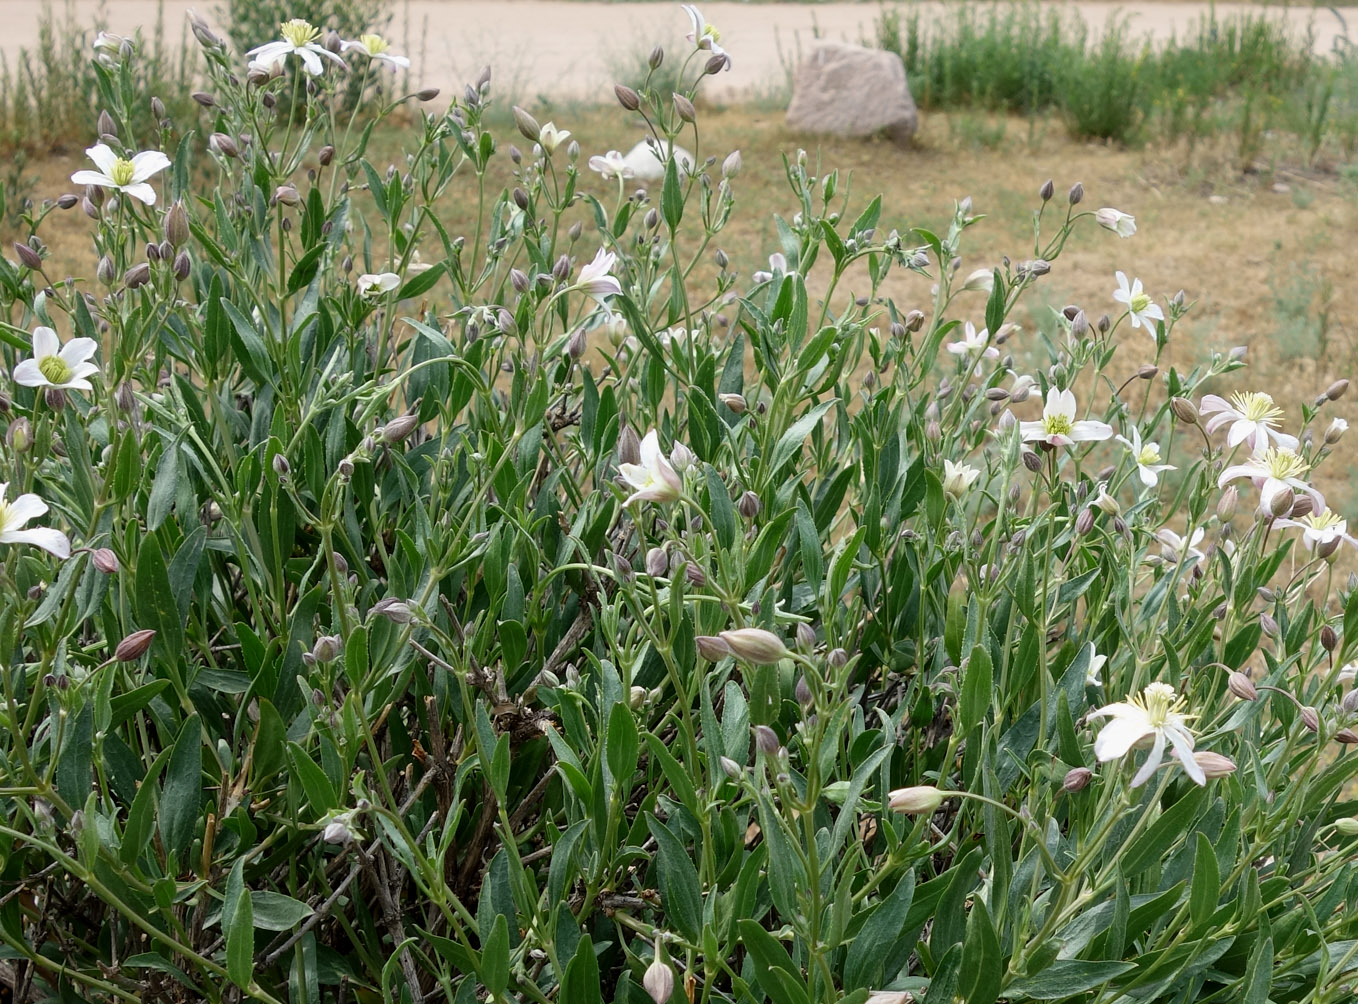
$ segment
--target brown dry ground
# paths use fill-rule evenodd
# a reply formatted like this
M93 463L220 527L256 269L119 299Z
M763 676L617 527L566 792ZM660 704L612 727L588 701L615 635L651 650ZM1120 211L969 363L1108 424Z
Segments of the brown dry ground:
M885 196L881 227L944 229L954 201L968 195L987 219L968 232L964 270L993 265L1005 254L1016 261L1032 257L1032 214L1041 182L1054 178L1058 205L1073 182L1083 182L1086 208L1113 206L1135 215L1140 232L1127 241L1089 224L1071 243L1019 312L1026 331L1011 345L1019 364L1042 363L1046 357L1035 330L1051 307L1079 303L1092 318L1114 310L1115 269L1140 277L1150 293L1162 298L1181 288L1195 305L1165 354L1166 361L1184 368L1235 345L1248 345L1250 367L1236 385L1267 390L1288 409L1288 428L1296 429L1301 401L1310 401L1332 381L1358 371L1358 284L1353 281L1358 185L1333 163L1310 171L1284 169L1289 151L1275 151L1275 165L1243 175L1224 148L1221 153L1124 149L1070 140L1058 122L1006 121L1004 138L994 148L975 143L976 121L928 114L914 149L903 151L883 142L819 142L787 132L781 114L748 108L710 108L702 111L702 156L741 149L745 169L736 181L737 212L718 242L744 274L760 267L777 245L772 216L796 211L783 174L782 155L803 147L828 170L837 167L850 186L849 218L877 192ZM558 110L555 124L571 130L582 147L581 165L593 153L631 145L641 130L618 110ZM78 211L54 214L41 232L54 251L54 274L91 275L90 224ZM1349 503L1347 484L1358 471L1340 451L1319 478L1336 510L1358 517L1358 492ZM64 180L80 165L71 157L40 161L38 197L53 197L71 188ZM903 311L928 305L929 281L902 273L884 289ZM1131 374L1155 354L1148 338L1125 329L1115 371ZM445 221L452 232L469 228L475 193L469 178L447 201ZM983 322L984 295L970 292L959 299L957 315ZM581 186L611 204L613 187L585 169ZM402 137L392 134L376 147L392 160ZM1334 411L1358 424L1358 408L1347 398ZM508 157L499 155L496 188L510 181ZM507 145L512 128L499 134Z

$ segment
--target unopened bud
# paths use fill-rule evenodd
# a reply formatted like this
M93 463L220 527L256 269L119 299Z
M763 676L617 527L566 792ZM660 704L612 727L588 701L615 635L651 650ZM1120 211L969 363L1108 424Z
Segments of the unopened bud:
M1034 473L1038 473L1042 468L1042 462L1041 458L1035 451L1024 449L1022 453L1022 461L1026 469Z
M319 663L326 664L335 660L343 650L342 639L336 635L323 635L317 639L311 651L312 657Z
M1318 733L1319 729L1319 716L1317 710L1311 706L1305 706L1300 709L1300 719L1304 727L1309 731L1313 733Z
M747 408L747 402L743 395L736 393L723 393L718 395L718 400L734 413L738 415L744 414Z
M664 61L664 51L662 45L656 45L651 51L648 56L648 67L652 70L658 69Z
M1262 631L1270 637L1276 637L1279 633L1279 626L1274 618L1269 614L1265 612L1260 614L1259 620Z
M393 445L401 442L409 436L419 424L418 415L408 414L395 418L385 426L382 432L382 441Z
M185 280L189 276L191 269L191 259L187 250L182 250L175 256L172 266L172 273L176 280L181 281Z
M645 566L647 574L654 578L663 577L668 569L668 560L664 547L654 547L648 550L645 559Z
M1142 364L1138 371L1138 377L1143 380L1151 380L1158 374L1158 367L1152 363Z
M272 199L277 203L287 206L295 206L299 205L301 201L301 197L297 189L291 185L283 185L276 188Z
M1054 194L1054 183L1052 179L1047 179L1040 188L1039 193L1039 197L1044 203L1050 200Z
M1068 199L1069 205L1074 206L1079 204L1083 200L1084 194L1083 183L1077 182L1068 190Z
M191 99L201 106L206 108L210 108L216 105L215 97L209 93L201 91L194 91L191 94Z
M1336 821L1334 825L1337 832L1344 836L1358 836L1358 818L1347 817Z
M25 243L15 242L13 246L21 264L34 272L42 269L42 259L38 252Z
M913 309L907 314L905 320L905 327L910 332L918 332L923 326L926 318L923 312L917 309Z
M1283 487L1272 495L1268 501L1268 511L1275 517L1284 517L1290 514L1296 501L1295 492L1289 487Z
M541 127L535 118L529 112L517 105L513 105L512 112L515 124L522 135L533 143L538 142L541 132Z
M282 453L274 455L271 464L275 473L281 477L286 477L290 472L290 464L286 457Z
M640 464L640 440L633 428L630 425L624 428L618 439L617 454L619 463Z
M741 515L749 520L755 518L761 510L762 504L758 495L751 491L746 490L740 497L737 503L737 508Z
M1087 535L1093 530L1095 522L1095 515L1092 508L1084 508L1076 518L1075 529L1082 536Z
M127 289L136 289L146 284L150 278L150 267L148 263L142 262L132 267L124 274L123 281Z
M1257 700L1258 696L1257 688L1246 674L1235 670L1228 676L1228 689L1233 695L1242 700L1251 701Z
M842 670L848 663L848 654L846 650L841 647L837 647L830 650L826 657L826 662L829 667L834 670Z
M1192 755L1195 761L1207 779L1215 779L1228 776L1236 771L1237 767L1236 763L1228 757L1211 751L1197 751Z
M408 624L413 618L413 612L407 603L394 597L386 597L374 604L370 611L371 615L380 616L395 624Z
M1239 496L1238 491L1234 485L1230 485L1223 493L1216 510L1218 517L1222 523L1229 523L1237 513Z
M739 150L735 150L728 154L723 161L721 170L723 178L732 178L737 176L741 171L743 164L741 154Z
M1062 788L1069 793L1075 793L1083 790L1089 784L1093 777L1093 771L1084 767L1077 767L1068 771L1064 778Z
M1338 644L1338 638L1337 634L1332 626L1327 624L1322 627L1320 634L1320 641L1323 648L1328 652L1333 652L1336 648Z
M780 745L776 735L771 728L765 725L756 725L753 730L756 748L766 755L773 755L777 753Z
M700 656L709 662L717 662L732 654L729 646L720 636L696 636L695 645Z
M431 87L418 90L415 96L418 101L423 102L428 102L433 100L438 96L440 92L439 88Z
M667 1004L673 992L675 983L673 973L669 966L656 959L648 967L643 977L643 986L647 993L656 1004Z
M742 628L720 632L719 636L735 656L745 661L758 665L773 665L790 654L784 643L778 636L767 630L759 628Z
M640 98L636 91L626 85L620 84L616 84L614 90L618 101L627 111L635 111L639 109L640 103Z
M692 102L685 96L676 92L671 96L676 113L681 120L687 123L693 123L696 118L696 111Z
M147 652L156 635L156 631L152 629L141 629L128 635L119 642L115 650L115 660L122 662L133 662L137 660Z
M31 424L27 418L21 416L10 423L6 433L6 442L14 452L20 454L27 453L33 442L33 437Z
M119 563L115 553L109 548L98 548L91 551L91 563L97 570L106 575L116 574L119 570Z
M924 785L895 789L889 793L889 808L893 811L908 814L921 814L934 812L941 804L945 796L944 792L933 786Z
M1344 395L1349 385L1349 379L1339 379L1330 385L1325 392L1325 396L1331 401L1336 401Z
M567 339L566 348L566 354L572 359L578 359L582 357L587 346L585 331L582 327L577 327Z
M170 206L166 213L163 223L163 233L165 238L175 249L181 246L189 239L190 233L187 211L182 201L177 201Z

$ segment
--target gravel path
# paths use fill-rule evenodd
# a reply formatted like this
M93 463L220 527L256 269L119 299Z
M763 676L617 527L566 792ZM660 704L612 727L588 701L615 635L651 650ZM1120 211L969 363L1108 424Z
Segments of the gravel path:
M657 41L677 56L689 23L677 4L572 2L558 0L395 0L390 35L397 49L413 56L416 85L460 90L461 83L474 78L481 64L492 64L499 94L531 99L540 95L555 100L611 100L610 84L622 67L636 63ZM784 83L786 70L818 37L856 42L870 36L880 7L877 3L755 4L700 3L705 18L720 29L722 43L733 56L734 67L705 89L710 96L728 99L774 92ZM1136 5L1090 2L1050 4L1078 12L1096 33L1113 17L1128 17L1134 31L1160 39L1191 32L1209 5L1202 3L1158 2ZM1222 18L1242 12L1270 12L1291 22L1299 35L1312 25L1317 51L1330 51L1351 21L1358 33L1358 9L1264 7L1250 4L1217 3L1216 10ZM0 0L0 50L12 66L20 48L37 43L41 0ZM129 35L137 26L153 26L160 5L152 0L118 0L107 4L109 30ZM169 34L177 40L187 11L195 6L211 18L214 0L166 0L163 6ZM69 0L78 18L94 19L97 0ZM916 6L928 17L947 16L945 3L920 3Z

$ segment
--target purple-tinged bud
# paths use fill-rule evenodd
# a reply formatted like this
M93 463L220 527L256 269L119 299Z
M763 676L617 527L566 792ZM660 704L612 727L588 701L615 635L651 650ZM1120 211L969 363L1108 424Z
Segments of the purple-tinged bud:
M191 270L191 259L187 250L181 250L175 257L172 266L172 274L176 280L182 281L188 278Z
M1052 179L1047 179L1040 188L1039 193L1039 197L1044 203L1050 200L1054 195L1054 183Z
M1083 183L1077 182L1068 190L1068 202L1072 207L1077 205L1083 200L1084 194Z
M733 654L729 646L720 636L696 636L695 645L700 656L709 662L717 662Z
M1278 518L1288 516L1291 512L1296 501L1295 492L1289 487L1285 487L1280 490L1276 491L1269 500L1268 511L1273 517Z
M1331 401L1336 401L1342 397L1348 389L1349 383L1349 379L1339 379L1330 385L1325 392L1325 396Z
M109 548L99 548L91 551L91 563L97 570L106 575L116 574L120 567L116 554Z
M1234 485L1230 485L1223 493L1217 507L1217 515L1222 523L1230 523L1238 511L1239 492Z
M756 748L767 756L776 755L780 745L776 735L771 728L765 725L756 725L753 730Z
M706 75L714 75L730 67L730 57L724 54L719 55L714 55L708 59L705 68Z
M925 314L917 308L907 313L904 324L908 332L917 332L922 329L926 319Z
M799 622L796 627L795 632L795 643L798 649L803 652L808 652L815 648L816 640L816 634L814 629L808 624L804 622Z
M718 395L719 402L723 404L736 415L744 414L747 409L747 402L743 395L736 393L723 393Z
M798 704L805 708L810 706L815 700L806 677L803 675L799 676L794 687L794 697Z
M675 92L672 96L672 100L676 113L681 120L687 123L693 123L696 119L696 110L691 100L679 93Z
M783 641L776 635L766 629L758 628L741 628L721 632L719 636L735 656L745 661L758 665L771 665L775 664L790 654Z
M291 185L281 185L276 188L272 199L276 203L292 207L299 205L301 201L301 196L297 189Z
M1260 614L1259 620L1262 631L1271 638L1276 638L1279 633L1279 626L1274 618L1269 614L1265 612Z
M704 571L697 565L691 562L686 562L684 566L684 571L687 581L694 586L700 588L704 587L707 582L707 577Z
M1228 690L1239 699L1252 702L1258 700L1258 690L1247 675L1238 671L1233 671L1228 678Z
M538 142L541 132L541 127L535 118L519 105L513 105L512 112L515 124L522 135L530 141L534 143Z
M567 340L566 347L566 354L572 359L578 359L582 357L587 346L586 336L584 328L578 326L571 334Z
M1353 729L1347 728L1341 728L1334 735L1334 739L1342 744L1358 744L1358 734Z
M186 243L190 235L190 230L186 207L182 200L178 200L170 206L165 215L162 227L164 238L176 249Z
M213 108L216 104L215 98L211 93L200 91L194 91L191 94L191 99L201 106L207 108Z
M743 165L742 157L739 150L735 150L726 156L722 163L721 172L723 178L734 178L741 172Z
M150 278L150 267L148 263L143 262L134 266L127 271L123 278L124 285L129 289L136 289L146 284Z
M1237 766L1233 760L1221 754L1210 751L1196 751L1193 755L1195 761L1207 779L1216 779L1228 776L1236 772Z
M569 256L563 253L553 264L552 277L558 282L564 282L571 274L571 262Z
M15 241L14 248L21 264L31 270L38 271L42 269L42 259L38 252L25 243Z
M667 1004L673 992L675 983L673 972L669 966L657 959L649 965L643 977L643 987L655 1004Z
M391 445L398 444L407 438L416 428L419 424L419 419L417 415L407 414L398 417L387 423L382 432L383 441Z
M654 547L649 549L645 557L645 567L647 574L653 578L664 577L668 569L668 559L664 547Z
M746 490L740 497L737 503L737 509L744 518L751 519L757 517L762 508L762 504L758 496L754 492Z
M1183 422L1194 425L1198 424L1200 420L1199 412L1195 404L1189 399L1182 397L1176 397L1171 400L1171 409L1176 417Z
M1327 624L1322 627L1320 634L1320 642L1323 648L1328 652L1332 652L1337 648L1338 642L1338 638L1337 634L1332 626Z
M1093 771L1084 767L1077 767L1068 771L1064 778L1062 786L1064 791L1071 793L1077 793L1087 787L1093 777Z
M527 292L531 285L529 278L525 272L517 268L511 268L509 274L510 282L515 291L521 295Z
M76 194L66 193L58 197L56 204L58 208L64 211L74 208L80 201Z
M156 635L156 631L151 629L142 629L133 632L121 640L116 647L114 657L118 662L134 662L143 656L148 650Z
M338 635L323 635L316 640L310 653L317 663L327 664L335 660L343 650L343 641Z
M272 469L280 478L287 477L290 473L290 463L284 454L275 454L271 462Z
M640 440L635 430L630 425L625 427L619 436L617 447L618 463L640 464Z
M830 650L826 658L827 665L832 669L837 671L843 669L848 663L848 654L846 650L841 647L837 647Z
M425 103L433 100L440 94L440 89L435 87L424 88L416 92L415 96L418 101Z
M1075 528L1078 533L1083 536L1087 535L1092 532L1095 522L1095 515L1093 509L1088 507L1081 510L1080 514L1076 518Z
M1310 732L1315 733L1319 733L1319 717L1317 709L1311 706L1303 706L1300 710L1300 719L1304 727Z
M639 109L640 105L640 98L636 91L626 85L620 84L615 84L615 95L620 104L628 111L635 111Z
M1138 378L1145 380L1151 380L1157 375L1159 371L1157 366L1150 363L1142 365L1138 370Z
M1042 468L1042 462L1041 458L1035 451L1028 449L1024 449L1022 453L1022 461L1025 468L1032 473L1040 472Z
M413 618L413 612L407 603L394 597L386 597L374 604L370 611L370 615L380 616L395 624L409 624Z

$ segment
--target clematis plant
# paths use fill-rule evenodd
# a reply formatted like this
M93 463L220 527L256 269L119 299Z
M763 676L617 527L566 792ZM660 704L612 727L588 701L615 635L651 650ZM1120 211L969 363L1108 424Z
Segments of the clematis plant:
M97 170L80 170L71 175L72 183L88 185L124 193L150 207L156 203L156 191L148 180L171 165L170 158L160 151L145 151L134 154L130 159L118 155L106 144L100 143L86 150L87 156L96 163Z

